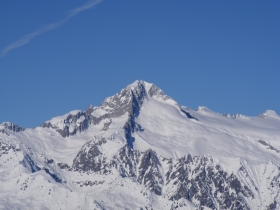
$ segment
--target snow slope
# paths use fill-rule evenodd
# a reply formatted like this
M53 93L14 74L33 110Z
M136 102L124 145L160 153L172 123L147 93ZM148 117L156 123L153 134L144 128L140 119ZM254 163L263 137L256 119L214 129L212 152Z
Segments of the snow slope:
M180 105L153 84L142 81L136 81L115 95L107 98L98 106L90 106L86 111L76 110L61 116L55 117L34 129L24 129L11 123L1 123L0 128L0 209L28 209L32 208L59 209L194 209L200 208L208 209L280 209L280 183L280 117L275 111L269 110L255 117L248 117L237 114L232 116L216 113L205 107L198 107L196 111Z

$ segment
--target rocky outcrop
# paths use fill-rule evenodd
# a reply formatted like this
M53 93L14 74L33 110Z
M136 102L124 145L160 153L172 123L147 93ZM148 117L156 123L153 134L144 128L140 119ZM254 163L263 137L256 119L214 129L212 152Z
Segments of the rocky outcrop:
M73 161L73 163L72 167L74 170L78 170L86 172L87 171L100 172L106 170L106 158L103 158L102 153L99 149L99 146L106 143L106 139L105 138L101 138L99 139L90 141L85 144L81 149Z
M99 141L92 141L85 144L73 162L73 169L86 172L91 171L97 173L105 174L113 168L117 169L122 177L130 177L136 180L152 192L156 194L167 198L173 200L187 199L199 207L207 207L211 209L251 209L248 203L249 200L255 200L254 194L258 192L257 188L248 185L242 180L238 174L230 173L223 169L219 164L215 163L211 157L207 156L195 156L187 155L178 159L167 159L158 155L151 149L144 152L133 150L130 146L126 145L119 150L117 155L110 160L103 158L104 154L98 149L98 145L106 143L106 140L101 138ZM278 181L280 176L272 179L271 185L276 188L280 188ZM273 209L277 204L273 200L269 208ZM240 167L240 173L244 173L244 167Z
M92 117L85 112L78 112L77 114L73 115L74 114L69 114L64 121L60 124L63 124L63 126L59 126L50 122L46 122L40 127L45 127L54 129L63 137L67 137L71 135L75 135L77 132L81 132L87 129L91 123L95 123L99 121L97 120Z
M1 124L0 125L0 133L6 134L9 135L9 131L16 132L14 133L20 132L25 130L25 129L15 124L9 122L5 122Z
M176 160L168 160L169 170L166 176L167 185L176 185L175 189L170 199L176 199L185 198L190 201L199 206L204 206L213 209L250 209L245 198L249 197L253 199L253 195L246 185L242 185L237 176L232 173L228 173L222 169L220 165L214 163L211 157L201 156L197 156L193 157L189 155Z
M41 125L41 127L45 127L55 129L62 137L66 137L74 135L79 132L85 131L90 125L94 125L99 124L102 120L107 119L110 121L114 118L127 114L128 118L127 123L123 126L127 129L129 123L133 122L140 112L140 109L145 99L148 100L148 97L153 97L165 101L169 100L176 104L178 104L169 97L170 96L165 95L163 91L155 85L151 84L141 81L137 81L129 86L123 89L118 93L113 96L109 97L102 102L100 106L96 107L89 106L84 112L81 111L75 114L68 114L63 121L55 122L55 123L48 121ZM103 130L108 130L111 123L105 122ZM190 118L195 118L192 116L182 109L182 112L186 114Z

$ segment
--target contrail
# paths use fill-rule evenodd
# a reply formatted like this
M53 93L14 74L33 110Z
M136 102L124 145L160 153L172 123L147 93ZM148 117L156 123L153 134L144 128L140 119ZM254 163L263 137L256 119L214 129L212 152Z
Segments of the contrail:
M86 2L84 5L69 11L69 15L60 21L50 24L39 29L31 33L25 35L15 42L5 47L1 52L0 57L2 57L6 55L7 53L13 49L20 47L28 43L35 37L46 32L54 29L57 28L65 23L70 19L78 14L83 11L89 9L103 1L104 0L93 0Z

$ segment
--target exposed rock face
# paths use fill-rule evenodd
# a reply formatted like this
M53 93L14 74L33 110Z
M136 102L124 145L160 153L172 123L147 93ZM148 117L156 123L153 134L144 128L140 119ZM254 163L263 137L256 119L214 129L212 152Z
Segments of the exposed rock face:
M104 158L102 153L97 146L107 142L104 138L98 141L86 143L74 160L72 166L75 170L88 171L92 171L98 173L105 174L113 168L117 169L122 177L132 177L157 195L163 196L171 200L178 200L184 198L201 207L207 207L213 209L250 209L247 200L254 200L254 193L258 192L258 189L251 186L250 188L241 180L239 176L233 173L229 173L223 169L220 165L215 163L211 157L205 156L194 156L188 155L178 159L167 159L157 155L157 153L151 149L144 152L140 152L131 148L127 145L123 147L119 150L118 155L114 156L111 160ZM274 188L280 189L279 182L280 173L272 179L271 184ZM243 174L247 172L243 166L238 171L248 178L248 175ZM278 204L273 202L268 208L272 209ZM168 169L167 171L164 171L164 166Z
M29 147L23 154L23 159L21 162L22 165L30 171L30 172L35 173L42 170L47 174L55 181L59 183L62 183L62 180L59 174L53 169L52 165L54 162L54 160L50 159L48 159L41 154L41 158L44 160L43 165L34 161L32 156L36 155L35 154Z
M81 149L73 161L73 163L72 167L74 170L89 171L100 172L100 171L105 169L103 164L106 164L106 160L102 156L102 152L100 151L98 146L99 146L106 143L106 139L104 138L99 138L101 139L91 141L86 143Z
M63 137L67 137L70 135L74 135L78 132L82 132L82 131L86 130L91 123L96 123L99 121L86 113L88 112L78 112L77 114L73 115L74 114L69 114L63 122L63 128L61 128L58 126L49 122L45 122L41 127L53 128L54 129ZM70 126L74 127L72 128L74 129L70 130Z
M9 122L5 122L1 124L0 127L0 132L8 135L10 134L6 131L19 132L24 131L25 129L21 127L20 127L17 125Z
M163 178L163 176L160 171L161 165L158 157L156 153L152 150L148 150L143 153L142 153L140 161L139 160L138 175L137 180L142 184L146 186L157 195L161 195L162 193L162 187L164 183Z
M137 81L130 86L123 89L118 93L111 97L109 97L103 101L99 107L94 107L90 106L83 112L81 111L75 114L69 114L62 122L56 123L52 123L49 121L45 122L41 127L45 127L54 129L63 137L67 137L83 131L87 129L91 125L95 125L101 122L102 120L116 118L125 114L129 115L128 116L127 124L123 127L129 127L132 122L134 121L134 117L137 117L139 115L140 109L143 103L144 99L148 99L148 97L153 97L158 98L162 100L169 100L175 102L169 96L165 95L163 91L153 84L149 84L142 81ZM109 129L110 123L107 123L104 127L105 130ZM188 112L181 110L186 114ZM193 116L187 115L191 118ZM102 114L97 114L100 112Z
M16 146L14 146L10 144L6 143L0 139L0 157L5 154L8 154L9 151L12 150L15 152L20 151L20 149L15 147Z
M104 100L104 101L99 107L99 109L104 109L107 113L106 117L108 118L108 117L112 118L121 116L126 113L128 113L128 115L137 116L139 113L139 111L144 99L147 98L147 93L145 89L144 83L139 82L135 88L133 90L131 87L127 87L115 95Z
M200 157L192 157L189 155L174 161L174 162L169 160L170 169L166 175L166 180L169 185L175 185L176 189L171 198L177 200L183 197L198 205L208 207L212 209L250 209L244 198L248 197L253 198L253 195L246 185L244 187L233 173L229 174L222 169L218 164L215 164L211 158L206 156Z
M144 100L149 100L149 97L157 97L163 100L173 100L165 95L160 89L153 85L148 88L141 82L133 87L128 87L124 89L119 93L112 97L107 98L100 106L96 108L91 107L81 114L86 116L88 120L86 126L106 118L112 118L121 116L128 112L128 119L124 127L127 144L118 151L118 154L111 159L106 158L99 147L104 144L109 140L101 137L86 143L82 148L73 161L72 168L62 166L68 170L75 170L105 174L116 168L122 177L129 177L133 178L156 194L167 198L173 200L187 199L201 208L206 207L213 209L250 209L247 200L254 200L256 192L258 194L258 188L254 185L249 187L237 174L227 172L209 156L195 156L187 155L178 159L167 159L158 155L154 150L149 150L142 152L133 149L133 141L132 132L141 131L141 125L137 124L135 119L139 114L142 105ZM194 116L189 113L187 107L180 107L181 112L185 114L190 119L198 120ZM244 167L241 167L238 173L250 180L249 176ZM94 112L101 109L107 113L98 117L94 116ZM268 208L273 209L278 204L273 201ZM110 125L111 121L104 124L104 129L108 129ZM275 177L272 183L274 187L277 185L275 180L280 179ZM269 145L259 141L259 143L270 148ZM208 108L201 108L202 111Z
M277 149L271 145L266 142L262 140L258 140L257 142L265 146L266 148L267 146L267 149L273 150L278 153L280 153L280 150Z
M173 205L163 206L169 209L186 208L190 203L198 209L265 209L275 210L280 208L280 168L276 158L266 164L258 163L258 152L253 161L245 156L235 153L223 162L217 154L202 155L208 152L196 151L192 154L202 154L198 156L191 155L193 150L186 147L188 153L173 151L173 158L165 158L162 154L170 154L165 150L172 149L170 145L177 147L176 143L184 148L184 144L194 143L186 138L193 140L200 136L207 138L211 132L215 132L217 138L221 132L222 137L232 135L246 141L248 136L230 131L213 124L206 124L202 117L187 107L181 107L156 86L142 81L137 81L113 96L108 98L98 107L89 107L84 111L74 111L46 122L41 126L53 129L63 137L68 137L87 130L83 135L62 140L47 129L35 129L34 133L11 123L4 123L0 125L0 152L1 164L10 170L12 175L16 172L27 171L24 175L26 181L22 182L20 190L26 190L37 174L41 181L46 179L49 183L55 183L57 188L66 189L69 196L76 190L80 193L89 192L91 188L107 195L113 187L120 186L130 188L128 193L135 192L142 195L138 197L148 200L152 203L155 198ZM241 141L236 142L246 148L258 148L268 157L279 157L280 152L278 143L267 138L254 138L250 135L246 145ZM226 120L241 121L246 122L252 119L242 115L232 115L224 114ZM200 107L196 110L206 117L215 113L205 107ZM267 111L261 118L278 118L275 112ZM177 127L183 142L176 141ZM20 165L24 170L11 171L15 165ZM218 152L228 152L226 146L220 149L217 145ZM187 132L180 132L186 128L180 127L186 120ZM156 145L158 139L168 146ZM227 167L224 163L233 163L235 167ZM201 141L197 141L194 145L200 148ZM192 131L200 135L187 136ZM145 205L144 209L153 209L151 205ZM51 147L44 142L44 136L50 143ZM10 164L11 158L15 158L14 166ZM277 126L272 132L277 136ZM214 119L215 123L220 115L210 119ZM180 116L173 121L173 115ZM168 123L169 117L171 123L165 125L165 119ZM172 133L171 138L163 138L168 135ZM229 125L236 125L231 121L221 121L232 123ZM74 159L68 159L71 155L75 155ZM8 174L4 169L1 175ZM90 198L86 196L87 202L91 202ZM167 129L171 126L174 131L174 136L173 131ZM57 144L60 148L55 151ZM32 134L32 141L28 141ZM18 138L18 145L14 144ZM101 209L106 208L98 204ZM145 124L146 117L149 123ZM212 141L218 144L223 142ZM221 157L228 158L227 154ZM231 139L235 143L236 138ZM0 182L2 188L4 182ZM124 192L123 188L118 192ZM236 160L235 156L241 158ZM153 115L154 111L158 115ZM82 142L86 142L82 147ZM131 183L136 185L131 187ZM93 198L97 195L93 193ZM32 145L35 149L31 149Z

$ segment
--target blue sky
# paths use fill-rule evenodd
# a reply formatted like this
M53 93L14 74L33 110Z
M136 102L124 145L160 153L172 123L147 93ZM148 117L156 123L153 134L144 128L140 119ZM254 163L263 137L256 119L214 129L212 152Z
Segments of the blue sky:
M58 1L10 0L0 2L0 69L1 77L0 122L9 121L24 127L36 127L55 116L61 115L76 109L85 110L90 104L97 106L106 98L138 79L154 83L180 104L196 109L200 105L206 106L214 111L221 113L239 113L251 116L255 116L270 108L280 114L280 1L249 1L245 0L231 1L177 1L155 0L130 1L118 0L90 1L64 0Z

